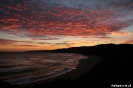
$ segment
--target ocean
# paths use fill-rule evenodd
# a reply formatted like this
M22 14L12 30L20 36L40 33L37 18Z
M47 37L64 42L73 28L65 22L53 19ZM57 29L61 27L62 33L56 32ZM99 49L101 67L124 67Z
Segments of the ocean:
M82 59L88 58L85 56L80 54L64 53L8 53L6 54L0 55L0 79L4 80L4 81L9 83L12 84L19 84L17 85L32 83L32 82L36 82L47 79L63 74L70 71L77 68L76 67L78 64L78 62L81 58Z

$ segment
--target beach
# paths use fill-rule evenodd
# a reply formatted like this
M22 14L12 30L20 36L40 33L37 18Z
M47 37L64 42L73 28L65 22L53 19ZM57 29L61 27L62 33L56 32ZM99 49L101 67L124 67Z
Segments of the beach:
M128 44L122 44L118 45L112 44L107 44L103 45L99 45L90 47L79 47L75 48L63 49L52 51L50 52L59 53L76 53L84 55L89 57L86 59L80 59L78 65L75 65L78 67L73 67L77 69L72 69L71 71L64 73L55 77L43 80L38 81L36 82L32 82L28 84L20 85L12 85L7 83L2 80L0 80L0 84L2 87L3 88L97 88L101 87L106 88L111 87L111 84L125 84L130 85L132 82L132 74L133 74L132 70L133 66L132 67L133 59L133 54L132 56L133 50L133 46ZM33 51L32 52L38 53L41 51Z
M21 86L32 86L42 84L46 82L51 82L55 80L56 79L76 79L81 76L88 72L100 61L100 57L98 56L88 56L88 58L87 59L83 59L79 60L79 62L76 68L77 69L74 69L70 71L55 77L43 80L36 82L34 82L26 84L22 84Z

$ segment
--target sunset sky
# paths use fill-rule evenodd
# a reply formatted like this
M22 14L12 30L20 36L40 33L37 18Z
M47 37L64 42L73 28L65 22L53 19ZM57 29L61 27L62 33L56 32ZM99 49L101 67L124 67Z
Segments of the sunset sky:
M133 0L0 0L0 51L16 51L41 50L51 50L53 49L64 48L82 46L91 46L99 44L114 43L116 44L125 43L133 44Z

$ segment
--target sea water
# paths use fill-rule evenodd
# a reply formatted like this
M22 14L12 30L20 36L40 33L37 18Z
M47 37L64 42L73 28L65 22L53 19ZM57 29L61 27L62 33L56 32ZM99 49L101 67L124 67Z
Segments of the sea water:
M80 54L64 53L9 53L7 54L0 55L0 79L1 79L11 84L16 84L20 85L21 84L25 84L35 82L42 80L43 80L57 76L63 74L72 70L72 69L76 69L76 67L78 63L79 60L82 59L86 58L87 57Z

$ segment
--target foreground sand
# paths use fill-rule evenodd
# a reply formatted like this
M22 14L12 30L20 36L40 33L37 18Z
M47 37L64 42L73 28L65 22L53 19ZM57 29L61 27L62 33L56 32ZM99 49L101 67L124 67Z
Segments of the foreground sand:
M44 82L48 82L53 81L58 78L69 79L75 79L83 75L89 71L100 61L100 57L96 56L88 56L88 58L87 59L83 59L79 60L79 63L77 67L75 68L77 69L74 69L69 72L67 72L58 76L51 78L47 79L32 83L26 84L21 85L24 86L26 85L27 86L32 86L38 84L43 84Z

